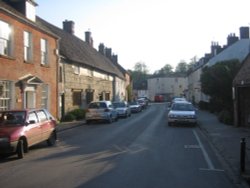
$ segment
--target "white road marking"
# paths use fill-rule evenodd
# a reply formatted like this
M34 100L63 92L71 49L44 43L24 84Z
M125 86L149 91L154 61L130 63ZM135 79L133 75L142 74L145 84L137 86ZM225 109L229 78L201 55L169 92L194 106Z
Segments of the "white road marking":
M202 143L196 131L194 130L193 129L193 134L194 134L200 148L202 152L206 162L207 162L208 167L207 169L205 168L200 168L200 170L213 171L223 171L225 170L217 169L215 168L210 158L209 157L209 156Z

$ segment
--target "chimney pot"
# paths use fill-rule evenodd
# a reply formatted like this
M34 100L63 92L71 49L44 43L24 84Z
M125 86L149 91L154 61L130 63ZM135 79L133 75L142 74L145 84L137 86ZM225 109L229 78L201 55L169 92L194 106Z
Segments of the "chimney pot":
M93 46L93 39L91 35L91 32L90 31L86 31L85 34L85 42L87 42L92 48Z
M63 30L73 35L74 35L74 24L76 24L72 21L65 20L63 23Z
M240 27L240 39L249 39L249 27Z

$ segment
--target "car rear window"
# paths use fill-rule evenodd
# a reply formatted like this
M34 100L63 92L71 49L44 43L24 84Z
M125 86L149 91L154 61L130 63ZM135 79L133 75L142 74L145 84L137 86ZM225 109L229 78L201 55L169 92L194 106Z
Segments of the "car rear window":
M179 103L175 103L174 105L173 103L172 110L183 111L193 111L194 109L193 105L191 104Z
M96 103L91 103L89 104L89 108L95 109L102 108L107 108L106 104L102 102L94 102Z
M18 112L1 112L0 115L0 124L3 125L19 125L24 123L25 121L25 112L21 111L16 111Z
M117 108L120 107L125 107L126 106L125 103L121 102L115 102L117 103L113 103L113 106Z

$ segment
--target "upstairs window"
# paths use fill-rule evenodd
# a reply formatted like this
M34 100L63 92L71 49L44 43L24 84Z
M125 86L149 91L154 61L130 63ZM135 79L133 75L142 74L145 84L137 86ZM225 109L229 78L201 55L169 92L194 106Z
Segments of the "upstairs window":
M43 39L41 39L41 64L44 65L48 65L48 44L47 40Z
M11 55L11 28L9 24L0 20L0 55L4 55L9 56Z
M24 60L27 61L31 61L32 59L32 34L28 32L24 31Z
M73 69L74 73L79 75L80 73L80 67L77 65L73 65Z

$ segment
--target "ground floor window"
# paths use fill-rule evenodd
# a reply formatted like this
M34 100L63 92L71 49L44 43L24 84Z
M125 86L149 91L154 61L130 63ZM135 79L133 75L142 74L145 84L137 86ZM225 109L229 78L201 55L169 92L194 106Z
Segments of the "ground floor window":
M73 105L76 106L81 106L81 95L82 97L81 93L83 92L76 90L78 91L74 90L72 94L73 100Z
M11 106L11 81L8 81L0 80L0 110L9 110Z
M107 92L105 94L105 100L110 100L110 94L111 93Z

